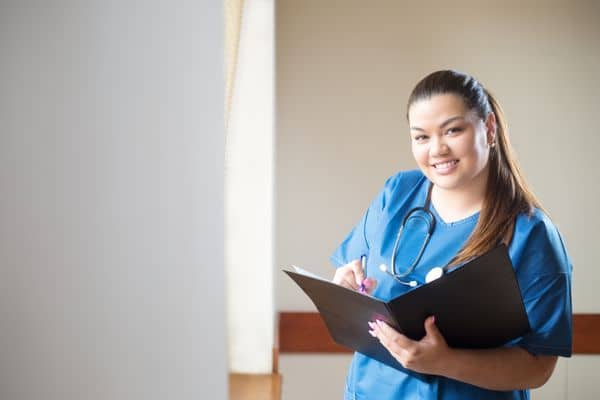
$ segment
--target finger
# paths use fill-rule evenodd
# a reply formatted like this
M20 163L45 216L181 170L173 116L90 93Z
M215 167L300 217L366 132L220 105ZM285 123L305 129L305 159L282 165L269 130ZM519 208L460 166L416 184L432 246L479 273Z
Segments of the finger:
M364 287L365 287L367 293L371 294L373 292L377 285L377 280L376 280L372 278L365 278L365 279L363 282Z
M369 322L369 326L372 328L369 330L369 334L374 337L378 339L382 346L395 358L403 365L405 356L408 352L406 350L396 344L392 338L388 337L382 333L380 328L377 323L373 322Z
M376 324L377 328L376 333L378 334L378 338L382 339L388 343L392 342L399 347L405 350L409 349L417 343L404 335L400 333L386 323L380 320L376 320Z
M369 334L374 337L377 338L376 326L374 325L377 325L373 322L368 321L369 328L371 328L368 331Z
M364 279L364 274L360 260L355 260L347 264L354 276L357 285L361 285Z
M393 348L390 346L390 342L383 340L380 338L378 338L382 346L395 358L402 364L402 354L405 351L398 347L397 348ZM377 337L376 335L375 333L375 337Z
M338 268L336 272L333 279L333 283L335 283L339 285L350 289L357 290L359 286L355 283L354 274L348 266Z
M343 286L350 289L357 290L359 287L355 280L353 271L349 268L345 266L340 269L337 279L339 285Z
M348 274L344 276L342 286L355 290L358 290L360 286L356 282L353 274Z
M425 320L424 324L426 335L432 338L437 339L443 339L443 337L436 324L435 323L435 318L434 316L430 316Z

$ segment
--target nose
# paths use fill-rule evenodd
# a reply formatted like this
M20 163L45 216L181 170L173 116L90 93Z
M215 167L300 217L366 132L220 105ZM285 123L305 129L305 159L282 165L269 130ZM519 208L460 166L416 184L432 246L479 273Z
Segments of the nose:
M449 152L449 148L446 143L443 137L435 136L433 136L430 141L430 156L432 157L436 157L445 155Z

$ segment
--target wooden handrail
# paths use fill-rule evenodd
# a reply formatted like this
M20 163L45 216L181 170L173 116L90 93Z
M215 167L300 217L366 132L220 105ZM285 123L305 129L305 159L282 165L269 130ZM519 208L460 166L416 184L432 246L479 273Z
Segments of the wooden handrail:
M280 312L278 322L279 353L350 353L350 350L334 342L319 314L315 312ZM600 314L573 314L573 354L600 354Z

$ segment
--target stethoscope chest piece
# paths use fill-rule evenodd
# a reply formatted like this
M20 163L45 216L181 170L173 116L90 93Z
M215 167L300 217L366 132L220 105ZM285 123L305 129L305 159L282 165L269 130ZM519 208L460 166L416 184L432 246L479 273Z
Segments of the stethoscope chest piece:
M443 276L445 271L443 267L434 267L426 274L425 279L425 283L429 283L433 281L438 279ZM385 264L380 264L379 268L382 272L387 273L394 277L401 283L411 287L416 287L419 283L415 280L405 281L399 280L390 272Z
M434 267L426 274L425 281L427 283L429 283L435 280L440 278L444 273L444 269L441 267Z

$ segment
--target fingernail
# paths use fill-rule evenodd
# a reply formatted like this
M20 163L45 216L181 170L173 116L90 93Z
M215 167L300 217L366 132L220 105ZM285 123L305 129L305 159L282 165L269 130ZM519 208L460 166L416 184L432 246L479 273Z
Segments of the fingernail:
M371 329L375 329L375 324L369 321L368 324Z
M377 337L377 336L374 330L370 330L368 331L371 336L376 337Z
M381 326L382 325L382 321L377 319L376 321L377 325Z

